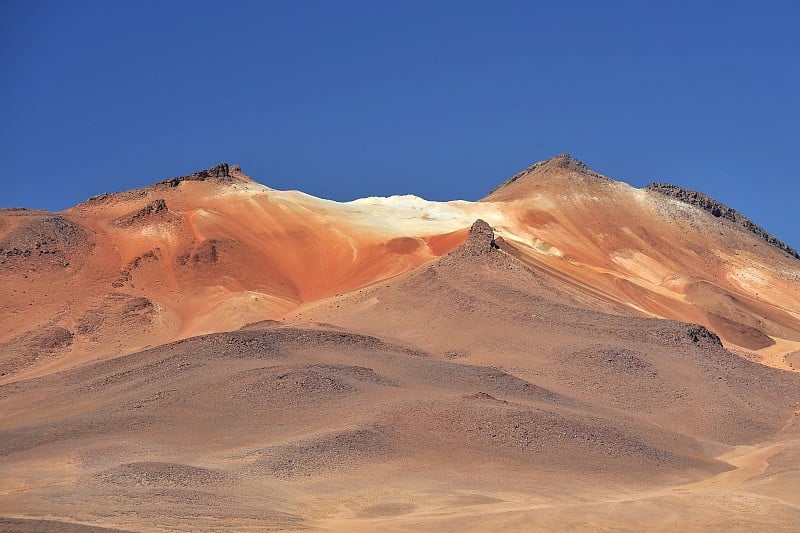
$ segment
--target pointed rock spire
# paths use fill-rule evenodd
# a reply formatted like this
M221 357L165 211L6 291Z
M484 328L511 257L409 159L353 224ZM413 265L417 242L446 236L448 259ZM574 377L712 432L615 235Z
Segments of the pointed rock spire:
M465 243L460 248L471 255L484 255L489 253L493 250L499 248L495 241L493 228L488 223L481 219L477 219L471 227Z

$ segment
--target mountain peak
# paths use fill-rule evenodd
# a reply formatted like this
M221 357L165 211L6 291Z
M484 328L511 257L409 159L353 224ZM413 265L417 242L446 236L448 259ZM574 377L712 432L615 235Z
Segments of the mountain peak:
M608 180L610 179L592 170L584 163L565 152L548 159L536 163L519 172L495 188L484 200L492 201L513 200L527 196L529 186L542 181L557 179L590 178L595 179Z
M565 152L535 164L531 168L535 167L540 168L548 167L572 170L580 172L591 171L587 165L581 161L573 157L570 153Z

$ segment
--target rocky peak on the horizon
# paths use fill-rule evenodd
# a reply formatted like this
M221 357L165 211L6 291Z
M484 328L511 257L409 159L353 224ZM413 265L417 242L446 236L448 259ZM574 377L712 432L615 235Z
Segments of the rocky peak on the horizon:
M797 251L767 232L762 228L737 211L722 203L700 192L686 189L670 183L656 182L646 186L643 190L656 192L669 197L674 198L682 202L699 208L715 217L728 220L757 236L769 244L781 250L794 258L800 259L800 255Z
M534 164L530 169L537 168L557 168L571 170L577 172L595 174L585 163L573 157L570 153L564 152L541 162Z
M519 172L493 189L486 198L487 199L512 185L518 185L530 178L530 179L557 174L572 176L576 175L610 181L610 178L592 170L584 163L565 152L558 155L536 163Z
M558 155L536 163L532 165L516 175L519 176L536 171L543 173L551 171L565 170L571 172L605 180L610 179L591 169L588 165L569 154L565 152Z

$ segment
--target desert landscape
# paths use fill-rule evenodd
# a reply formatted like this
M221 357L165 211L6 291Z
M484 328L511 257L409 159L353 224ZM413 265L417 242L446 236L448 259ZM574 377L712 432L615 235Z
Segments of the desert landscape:
M741 214L704 194L661 182L640 189L599 174L566 153L525 168L478 201L433 202L415 196L369 197L342 203L261 185L235 165L224 164L134 190L101 194L59 213L17 208L0 211L0 531L477 531L512 530L628 531L657 530L797 531L800 520L800 255Z

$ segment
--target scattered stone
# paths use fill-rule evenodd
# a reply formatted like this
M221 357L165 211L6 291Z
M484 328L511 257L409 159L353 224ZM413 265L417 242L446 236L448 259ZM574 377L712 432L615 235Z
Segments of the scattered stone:
M74 336L72 332L60 326L51 326L40 329L29 331L0 344L0 376L18 372L63 351L72 345Z
M211 469L184 464L164 462L136 462L123 464L97 475L98 478L107 483L119 485L162 486L182 486L215 484L224 481L227 476L221 472Z
M462 398L466 399L477 400L483 400L505 404L509 403L505 400L501 400L485 392L479 392L474 394L466 395Z
M47 260L42 265L49 264L59 266L69 266L68 252L80 246L90 244L87 233L77 224L73 223L67 216L43 212L23 210L16 210L22 219L21 224L7 235L0 243L0 265L21 259L25 260L38 258Z

